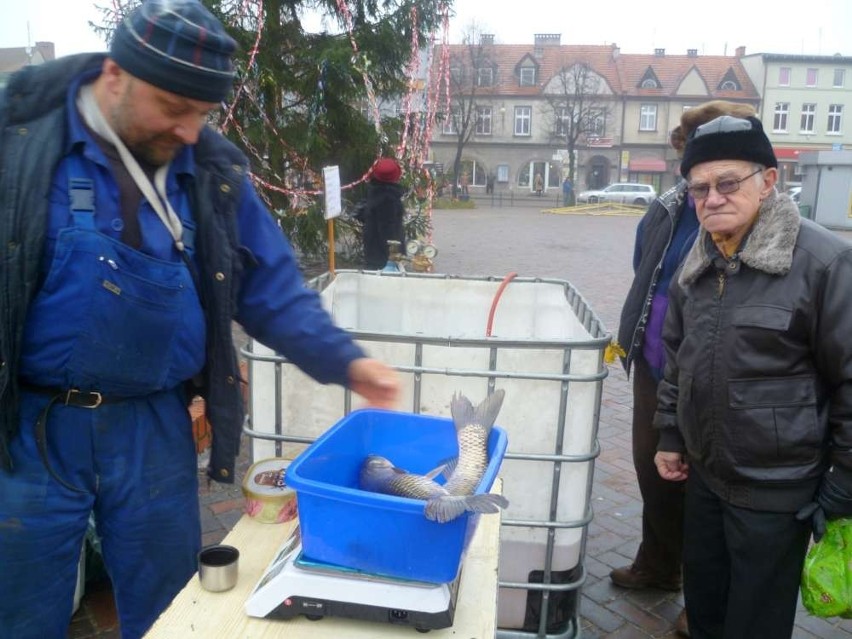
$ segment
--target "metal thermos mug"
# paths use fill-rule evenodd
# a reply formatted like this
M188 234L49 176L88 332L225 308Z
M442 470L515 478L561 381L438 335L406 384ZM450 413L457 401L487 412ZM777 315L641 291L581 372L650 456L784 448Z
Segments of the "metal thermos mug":
M201 586L206 590L214 592L226 591L234 587L237 581L239 550L232 546L219 544L204 547L198 554L198 569Z

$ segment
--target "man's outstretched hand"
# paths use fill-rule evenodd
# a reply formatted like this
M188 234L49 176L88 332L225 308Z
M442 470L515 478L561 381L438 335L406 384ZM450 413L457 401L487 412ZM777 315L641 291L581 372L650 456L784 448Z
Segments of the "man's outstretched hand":
M350 389L363 397L371 407L392 409L396 407L399 399L400 389L399 378L395 370L378 360L370 358L360 358L351 362L347 371Z

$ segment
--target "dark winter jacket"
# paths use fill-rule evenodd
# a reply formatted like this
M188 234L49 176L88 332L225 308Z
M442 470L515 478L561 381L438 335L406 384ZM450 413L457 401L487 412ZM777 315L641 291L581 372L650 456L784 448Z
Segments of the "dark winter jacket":
M663 259L669 249L677 222L685 201L685 182L679 186L672 188L652 202L639 224L634 251L634 278L622 308L618 332L618 342L626 352L622 360L625 370L629 376L632 364L636 357L641 355L645 331L649 316L651 304L663 263Z
M826 490L852 496L852 359L852 314L849 303L852 286L852 245L811 221L801 219L798 209L788 196L772 194L763 203L756 221L738 253L726 261L717 250L707 232L702 229L670 290L670 302L664 333L667 355L666 377L660 384L655 425L661 429L659 451L686 452L691 471L697 471L720 498L739 507L792 513ZM838 471L826 474L832 464Z
M0 468L11 468L8 445L18 428L20 393L17 379L22 333L28 305L35 296L46 229L49 191L56 167L63 155L67 124L66 97L71 81L83 73L101 68L104 54L72 56L43 65L30 67L12 77L4 95L0 93L0 238L0 426ZM238 365L232 337L232 319L236 313L241 275L253 257L238 244L236 214L247 170L246 156L219 134L205 127L194 150L195 176L188 190L196 226L196 253L199 292L205 309L207 332L207 357L200 393L205 397L207 416L213 427L213 445L208 472L213 479L232 483L244 412Z
M365 268L372 270L382 269L387 264L389 252L388 240L400 241L400 252L405 253L404 215L405 209L402 202L403 190L399 184L381 182L373 180L369 183L365 206L362 210L361 217L363 224L362 234Z

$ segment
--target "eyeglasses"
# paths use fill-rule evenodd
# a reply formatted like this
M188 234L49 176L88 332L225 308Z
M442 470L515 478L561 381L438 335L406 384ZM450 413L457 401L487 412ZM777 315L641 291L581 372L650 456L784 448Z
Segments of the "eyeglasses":
M758 169L753 172L739 179L726 179L716 183L715 186L708 184L690 184L687 188L688 193L696 200L702 200L708 197L711 187L715 188L716 192L721 195L729 195L739 190L742 182L761 172L764 169Z

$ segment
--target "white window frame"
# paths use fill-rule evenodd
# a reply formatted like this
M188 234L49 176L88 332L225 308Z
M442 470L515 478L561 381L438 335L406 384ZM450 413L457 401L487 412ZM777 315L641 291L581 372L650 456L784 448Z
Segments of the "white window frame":
M442 124L442 134L447 135L458 135L458 130L455 125L456 122L460 115L459 109L455 108L447 115L447 117Z
M773 117L773 132L780 133L786 133L788 130L788 124L790 105L788 102L777 102L775 105Z
M536 68L533 66L524 66L519 69L519 86L536 86Z
M532 114L532 106L514 106L514 125L513 130L515 136L522 136L527 137L531 136L532 124L531 126Z
M491 106L477 106L476 113L475 134L479 136L488 136L492 135L493 127L493 110Z
M556 125L556 136L563 137L567 135L567 122L570 117L569 109L566 107L560 107L557 112Z
M845 69L841 68L835 68L833 74L833 82L832 84L833 88L843 88L845 84Z
M589 136L594 137L605 137L606 131L606 111L603 109L594 109L589 111Z
M818 68L807 68L806 73L805 87L816 87L818 84L819 75L818 72Z
M647 78L641 82L641 88L646 89L654 89L659 88L657 81L652 78Z
M779 67L778 86L790 86L791 83L792 71L791 67Z
M494 85L494 69L489 66L476 68L476 85L480 87L489 87Z
M843 104L831 104L828 108L828 115L826 131L826 135L842 135L842 126Z
M802 105L800 125L800 133L809 134L813 134L815 131L815 125L817 106L815 103L803 103Z
M639 131L656 131L657 121L658 105L654 104L641 104L640 107Z

